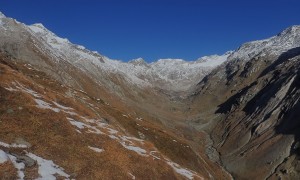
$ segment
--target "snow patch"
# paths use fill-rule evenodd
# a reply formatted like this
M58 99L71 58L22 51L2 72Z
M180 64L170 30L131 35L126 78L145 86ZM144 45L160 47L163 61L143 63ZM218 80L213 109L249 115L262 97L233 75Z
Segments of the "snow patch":
M27 145L19 144L14 144L16 143L10 144L8 144L0 141L0 146L7 148L28 148Z
M8 156L10 160L13 164L16 169L17 169L17 173L20 180L23 180L25 176L24 172L25 164L21 162L17 162L17 158L14 156L8 154Z
M118 131L109 127L110 126L104 123L101 123L101 121L93 119L89 119L84 117L81 118L83 119L89 123L91 123L96 124L99 128L104 129L105 129L108 134L107 134L111 139L116 140L125 148L131 151L133 151L140 155L144 156L148 156L146 150L142 148L137 146L136 144L142 145L143 144L143 140L133 137L118 135ZM87 128L89 128L89 131L93 130L94 131L93 133L98 130L99 131L103 134L101 131L94 126L89 125L81 122L76 121L73 119L69 118L67 119L71 122L70 123L76 126L80 129Z
M6 153L2 150L0 148L0 164L4 163L4 162L8 161L8 157Z
M137 179L136 178L132 173L127 173L131 176L132 180L133 180Z
M103 151L105 150L101 149L94 147L88 146L88 148L98 153L105 152Z
M133 151L140 155L145 156L147 156L147 151L139 147L130 145L126 145L126 143L125 142L121 142L121 145L125 148L129 150Z
M150 151L150 156L152 156L154 160L155 159L159 160L162 159L155 154L155 153L159 153L156 151Z
M23 85L20 83L16 81L16 82L11 83L15 86L15 88L11 87L4 88L7 90L12 91L21 91L29 94L37 98L38 98L42 97L35 91L31 89L27 88Z
M52 101L52 103L62 111L67 114L72 115L73 116L78 114L74 112L73 113L74 109L73 108L67 107L60 104L56 102Z
M93 126L86 124L82 122L80 122L68 117L69 118L67 118L72 125L78 127L76 128L82 129L87 128L89 133L100 134L104 134L104 133L100 131L100 130Z
M38 167L39 165L38 172L40 176L41 177L37 179L40 180L56 180L55 174L63 177L68 178L71 176L64 172L64 169L53 163L54 162L50 160L46 160L40 157L35 155L36 154L28 153L27 156L37 161Z
M51 107L51 104L48 103L40 99L35 99L33 100L37 103L37 107L43 109L49 109L57 113L60 112L60 109Z
M171 166L175 172L187 178L188 179L192 180L193 178L194 180L194 173L186 169L182 168L177 164L173 162L167 161L167 164Z
M53 101L52 103L58 107L59 108L65 110L73 110L73 108L67 107Z
M13 92L13 91L17 91L18 90L11 87L5 87L6 90Z
M67 118L72 125L75 126L80 129L83 129L89 125L87 125L81 122L73 120L74 119L68 118Z

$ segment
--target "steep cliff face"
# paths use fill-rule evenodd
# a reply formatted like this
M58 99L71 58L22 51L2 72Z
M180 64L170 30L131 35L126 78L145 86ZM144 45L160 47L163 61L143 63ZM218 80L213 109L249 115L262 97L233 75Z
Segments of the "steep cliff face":
M293 136L299 128L297 116L299 105L299 88L297 85L298 82L299 56L289 59L264 75L262 71L262 76L249 84L231 97L229 101L225 101L220 107L219 112L224 112L223 109L228 110L227 116L214 132L215 135L222 129L221 139L215 139L219 149L223 157L223 161L229 169L234 169L233 171L241 177L246 173L248 177L259 177L258 175L267 177L274 172L276 167L292 154L292 150L293 144L296 139ZM257 167L261 167L257 171Z
M210 117L204 127L201 121L193 124L201 130L202 129L209 133L212 139L214 146L220 155L221 161L226 168L232 175L238 179L255 179L278 178L299 179L299 173L298 149L299 139L299 77L300 47L289 49L281 54L272 53L273 50L264 47L257 50L257 55L249 59L241 57L236 60L233 55L229 62L213 72L208 76L199 84L196 92L191 96L193 100L193 113L198 115L198 118ZM288 31L292 40L298 41L293 31ZM206 99L210 107L208 109L201 101ZM271 51L270 55L261 55L261 52L267 52L267 49ZM215 107L215 111L211 111L211 107ZM296 35L298 38L299 34L297 31ZM202 113L197 113L198 109Z

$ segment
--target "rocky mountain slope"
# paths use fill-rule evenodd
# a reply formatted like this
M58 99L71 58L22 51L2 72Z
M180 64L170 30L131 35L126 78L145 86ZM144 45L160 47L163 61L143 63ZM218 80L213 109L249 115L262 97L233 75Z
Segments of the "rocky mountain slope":
M201 82L198 85L194 93L190 98L193 99L192 110L196 119L200 118L204 119L206 123L195 121L193 125L208 132L217 151L220 155L223 165L238 179L299 179L298 145L299 120L298 112L299 108L299 81L300 39L300 26L294 26L285 30L281 33L269 39L244 44L235 52L230 56L228 62L216 69ZM208 101L209 107L203 104L203 100ZM210 117L205 119L203 116Z
M282 178L289 179L299 179L299 125L298 121L299 91L300 26L293 26L268 39L246 43L236 50L220 55L206 56L190 63L180 59L162 59L149 64L140 58L126 63L114 60L58 37L41 24L27 25L0 14L0 130L0 176L9 179L19 178L28 179L42 178L107 179L274 179Z

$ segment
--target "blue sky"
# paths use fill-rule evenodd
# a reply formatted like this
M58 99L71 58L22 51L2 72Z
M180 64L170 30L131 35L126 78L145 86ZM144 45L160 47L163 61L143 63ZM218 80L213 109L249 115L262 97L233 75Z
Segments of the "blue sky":
M244 42L266 38L274 35L286 28L292 25L300 24L300 0L254 0L250 1L214 0L205 1L197 0L86 0L53 0L49 1L35 0L3 0L0 5L0 10L7 16L12 17L26 24L41 23L59 36L67 38L74 43L83 45L89 49L97 51L111 58L126 61L136 58L141 57L149 62L162 58L181 58L187 60L194 60L201 56L215 54L222 54L228 50L234 50Z

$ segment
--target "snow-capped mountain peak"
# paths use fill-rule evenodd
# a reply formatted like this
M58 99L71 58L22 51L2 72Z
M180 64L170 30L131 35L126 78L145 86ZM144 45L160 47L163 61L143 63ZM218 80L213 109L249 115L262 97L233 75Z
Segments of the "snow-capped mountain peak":
M279 36L289 35L287 34L292 35L294 34L294 35L298 33L299 35L300 29L300 25L296 25L289 27L280 33L277 35Z
M39 23L34 23L36 24L33 24L29 26L28 27L33 31L36 33L46 33L50 31L46 28L45 27L43 24Z
M146 61L142 58L140 57L141 58L134 59L129 61L129 63L130 63L134 65L147 65Z
M59 49L60 50L64 48L70 44L69 40L65 38L61 38L59 37L55 34L46 28L43 24L39 23L35 23L37 24L34 24L27 27L32 31L35 36L42 39L49 45L53 48L57 50Z
M299 25L295 25L288 28L284 30L280 33L277 35L267 39L249 42L245 43L241 46L233 53L229 57L230 60L235 59L248 61L256 56L264 56L268 55L270 56L277 57L283 53L291 49L298 47L300 47L300 27Z

